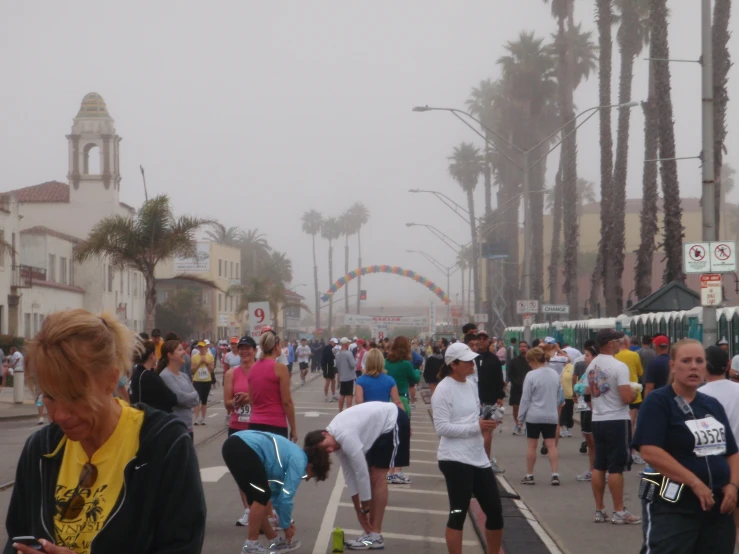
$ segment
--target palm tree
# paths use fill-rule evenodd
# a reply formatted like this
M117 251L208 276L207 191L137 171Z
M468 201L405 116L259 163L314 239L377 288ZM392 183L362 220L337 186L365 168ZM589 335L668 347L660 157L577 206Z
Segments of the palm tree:
M285 283L290 283L293 279L293 274L292 263L285 253L276 251L272 251L264 272L267 277L273 281Z
M219 222L214 222L212 225L213 228L206 231L206 238L213 242L227 246L238 247L243 233L238 227L232 226L227 228Z
M349 237L356 232L356 225L353 220L351 211L347 210L338 217L340 232L345 239L344 251L345 257L345 275L349 274ZM344 289L345 314L349 314L349 286L345 286Z
M242 283L247 282L249 278L257 274L261 266L267 261L272 250L267 241L265 235L261 233L256 228L241 233L239 243L241 250L241 277Z
M469 97L465 103L470 113L480 119L486 127L490 128L494 126L493 119L493 111L500 87L500 84L487 79L480 81L479 87L473 87ZM484 166L483 170L485 191L485 214L486 216L492 212L492 192L493 154L490 142L493 138L488 130L483 128L485 135L488 140L485 145Z
M348 208L355 226L355 231L357 236L358 256L358 268L362 268L361 239L361 228L368 223L370 215L368 208L362 202L357 202ZM357 314L361 313L361 271L357 277Z
M659 129L659 151L663 198L668 199L664 203L664 235L663 246L665 251L666 263L662 281L668 283L674 280L684 281L682 262L684 229L682 225L682 212L675 151L674 120L671 96L670 63L656 63L654 67ZM669 59L667 0L651 0L650 23L651 40L654 46L654 58Z
M161 261L175 257L193 257L196 253L195 232L201 227L212 223L211 220L188 216L174 217L168 195L159 195L145 202L132 218L119 215L106 217L99 221L90 232L85 242L81 243L75 251L75 259L79 262L105 255L113 266L133 269L142 273L146 286L145 299L147 331L154 328L155 322L157 298L155 275L155 267ZM177 276L183 278L188 276Z
M613 281L615 286L611 308L617 308L619 314L623 303L623 286L622 279L624 267L625 245L625 213L630 121L631 108L619 108L618 135L612 185L613 193L611 205L606 207L612 214L611 248L609 258L613 264ZM634 59L648 43L649 38L648 17L648 4L646 0L615 0L615 5L620 15L617 37L621 55L621 62L618 104L631 103ZM612 312L607 315L618 315Z
M577 179L576 190L577 195L576 212L577 217L582 217L582 208L586 205L597 201L597 199L594 182L581 177ZM545 190L546 206L547 210L553 210L556 199L555 188L551 188Z
M316 329L320 329L320 293L318 285L318 274L316 254L316 235L320 232L323 221L323 217L318 211L311 209L303 214L302 219L302 229L304 233L311 235L312 239L312 243L314 278L315 308L315 325Z
M333 241L336 240L341 236L341 232L339 220L335 217L329 217L324 219L321 228L321 236L329 242L328 258L329 272L329 285L333 285ZM328 334L330 335L332 331L333 319L333 310L332 308L333 300L331 296L328 303Z
M479 313L480 306L479 301L480 296L478 266L478 246L475 219L474 198L473 194L484 167L484 161L479 150L471 143L464 142L454 148L452 155L448 158L451 162L448 169L451 176L460 186L467 196L468 208L470 219L471 244L473 253L471 270L474 289L474 305L475 313Z
M721 207L725 198L722 194L723 178L719 182L718 177L723 175L722 168L727 128L726 120L728 97L728 74L731 64L728 42L730 38L729 25L731 10L731 0L715 0L714 4L712 38L713 44L714 130L714 167L716 179L715 198L715 216L716 228L719 228L721 216Z

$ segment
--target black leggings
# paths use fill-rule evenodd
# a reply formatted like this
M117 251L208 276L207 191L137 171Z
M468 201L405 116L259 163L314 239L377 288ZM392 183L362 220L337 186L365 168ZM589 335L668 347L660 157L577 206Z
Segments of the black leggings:
M560 415L560 425L571 429L574 425L573 417L574 407L574 399L566 399Z
M497 484L491 467L481 468L460 462L440 460L439 467L445 478L447 487L450 506L450 513L447 524L448 528L462 532L472 495L474 495L486 517L486 522L485 526L487 530L503 530L502 506Z
M212 384L211 382L206 382L194 381L193 384L194 388L198 393L201 405L207 406L208 402L208 399Z
M230 472L234 478L239 488L246 495L248 506L255 502L266 506L270 500L271 492L265 467L256 452L237 436L229 436L222 446L222 456Z

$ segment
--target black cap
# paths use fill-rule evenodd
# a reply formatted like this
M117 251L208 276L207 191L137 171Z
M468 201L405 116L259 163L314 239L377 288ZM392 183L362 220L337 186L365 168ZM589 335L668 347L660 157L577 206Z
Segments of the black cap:
M243 336L238 342L237 347L246 346L250 346L255 349L257 348L256 342L255 341L252 337L248 336Z
M614 329L602 329L597 332L596 338L596 342L598 346L604 346L609 342L614 340L618 340L624 337L625 333L618 331Z
M156 328L152 330L151 336L154 337L161 337L161 330L157 328Z
M727 351L717 346L709 346L705 351L708 372L713 375L720 375L725 372L729 361L729 355Z

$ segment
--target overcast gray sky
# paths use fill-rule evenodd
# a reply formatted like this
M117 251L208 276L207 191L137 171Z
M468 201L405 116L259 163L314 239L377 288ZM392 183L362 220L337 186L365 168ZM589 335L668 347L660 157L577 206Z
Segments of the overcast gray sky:
M556 29L548 6L538 0L420 0L347 2L338 0L282 1L221 0L209 3L192 1L64 2L4 2L0 10L3 86L0 90L0 109L4 131L0 136L0 191L55 180L67 181L67 134L84 95L93 90L103 95L121 137L122 200L137 207L144 200L138 164L145 166L150 193L169 193L178 213L196 213L247 229L256 227L293 260L297 289L312 303L312 265L310 240L300 229L300 215L311 207L334 216L356 201L364 201L373 216L363 232L364 264L392 264L415 269L444 286L446 278L420 257L405 252L421 248L451 266L455 254L423 228L406 229L406 221L433 223L462 244L469 240L468 228L432 196L411 195L406 190L417 187L443 191L464 204L464 196L447 174L448 154L461 141L483 142L448 113L411 113L417 103L462 108L471 88L483 79L500 77L496 63L507 40L514 40L522 29L548 36ZM673 92L678 156L698 155L700 148L700 67L696 64L672 64ZM697 59L700 53L699 1L672 0L671 57ZM373 276L363 281L373 303L429 302L435 297L417 284L394 276ZM594 117L579 134L579 175L599 183L598 121ZM643 150L643 117L639 108L632 115L628 197L640 197ZM679 163L682 196L700 195L700 170L697 160ZM598 104L597 73L577 91L576 103L582 109ZM587 30L595 30L593 1L576 0L577 18ZM647 61L636 62L634 99L645 98ZM328 288L327 244L318 241L320 288ZM730 127L727 160L736 167L737 134ZM618 50L614 44L613 102L617 102ZM335 278L343 273L343 247L335 252ZM739 79L730 77L730 98L738 98ZM737 102L730 102L728 122L738 119ZM480 212L484 207L481 183L476 198ZM356 242L352 239L351 268L356 265ZM460 292L457 278L450 294Z

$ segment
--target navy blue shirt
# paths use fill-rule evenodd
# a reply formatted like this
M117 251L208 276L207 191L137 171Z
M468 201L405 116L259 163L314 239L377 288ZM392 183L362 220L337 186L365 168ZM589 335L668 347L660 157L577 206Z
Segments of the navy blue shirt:
M654 389L658 389L667 385L670 373L670 368L669 363L670 359L668 354L660 354L653 360L649 364L646 370L646 375L644 381L645 384L652 383L654 384Z
M392 388L396 386L395 380L390 376L384 373L377 375L378 376L363 375L357 379L356 384L362 387L364 395L364 402L378 401L381 402L389 402Z
M737 453L737 445L725 412L719 401L714 398L699 392L690 404L696 419L702 419L709 415L724 425L724 431L726 443L726 454L701 457L695 455L696 438L684 422L694 419L690 414L684 414L675 399L676 395L673 386L660 388L649 394L642 404L632 445L637 450L644 445L660 447L674 457L678 462L697 476L708 486L710 482L706 461L710 467L714 490L719 490L730 481L730 469L726 458Z

